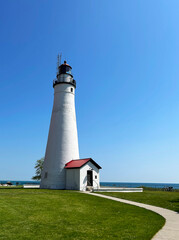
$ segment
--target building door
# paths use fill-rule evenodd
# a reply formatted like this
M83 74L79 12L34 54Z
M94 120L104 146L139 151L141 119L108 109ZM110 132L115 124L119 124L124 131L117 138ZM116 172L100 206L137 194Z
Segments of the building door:
M87 173L87 186L93 186L93 174L92 170L88 170Z

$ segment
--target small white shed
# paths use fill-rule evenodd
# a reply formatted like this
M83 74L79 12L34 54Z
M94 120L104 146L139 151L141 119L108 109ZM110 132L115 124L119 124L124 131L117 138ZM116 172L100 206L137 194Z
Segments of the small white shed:
M71 190L75 190L86 191L87 187L92 187L93 189L97 189L100 187L99 176L99 169L101 169L101 168L93 159L89 158L86 159L72 160L65 165L66 173L66 189Z

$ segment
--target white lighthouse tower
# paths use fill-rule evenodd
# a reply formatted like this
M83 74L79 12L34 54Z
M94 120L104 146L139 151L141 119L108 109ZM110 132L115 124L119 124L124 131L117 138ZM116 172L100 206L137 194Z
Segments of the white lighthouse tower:
M79 154L78 141L76 120L75 105L75 96L76 82L73 78L71 71L72 67L65 62L58 67L56 79L53 83L54 91L54 101L49 132L45 156L41 178L41 182L40 187L50 189L65 189L66 187L65 164L70 161L75 159L79 159Z

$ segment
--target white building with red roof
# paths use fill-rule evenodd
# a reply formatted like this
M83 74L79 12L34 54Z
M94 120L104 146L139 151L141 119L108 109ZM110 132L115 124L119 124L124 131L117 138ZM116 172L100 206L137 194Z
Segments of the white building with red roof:
M99 189L100 185L99 178L99 169L101 169L101 167L91 158L85 158L87 159L72 160L69 162L65 164L66 176L66 189L71 190L76 190L85 191L88 189Z

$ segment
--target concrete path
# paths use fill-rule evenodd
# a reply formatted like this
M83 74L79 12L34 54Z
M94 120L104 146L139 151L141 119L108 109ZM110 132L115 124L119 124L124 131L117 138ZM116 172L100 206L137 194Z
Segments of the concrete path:
M179 240L179 213L175 212L174 211L150 205L136 202L122 199L104 195L100 194L92 193L85 193L99 197L106 198L112 200L118 201L124 203L133 205L147 209L157 213L162 216L166 219L166 222L162 229L151 239L154 240Z

